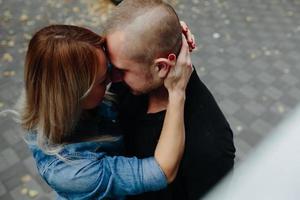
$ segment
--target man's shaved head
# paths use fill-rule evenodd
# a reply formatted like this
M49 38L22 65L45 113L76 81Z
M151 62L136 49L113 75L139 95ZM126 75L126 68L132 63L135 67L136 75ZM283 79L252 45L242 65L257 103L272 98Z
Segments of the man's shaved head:
M181 35L181 26L177 15L173 8L169 4L165 3L161 0L124 0L113 12L113 14L109 20L109 22L106 26L106 34L112 34L118 32L122 32L124 35L124 42L120 46L121 49L128 58L138 62L152 64L155 58L160 57L166 57L171 53L178 55L181 48L181 44L182 40Z

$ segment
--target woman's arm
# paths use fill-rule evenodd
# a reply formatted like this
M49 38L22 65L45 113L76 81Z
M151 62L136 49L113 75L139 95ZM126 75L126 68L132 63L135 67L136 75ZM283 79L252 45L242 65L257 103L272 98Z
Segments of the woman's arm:
M169 101L161 134L158 143L156 147L154 156L156 160L165 174L169 183L175 179L182 156L184 150L185 138L184 115L185 92L186 86L193 70L190 57L189 51L189 47L186 40L184 36L182 37L182 48L175 66L171 68L167 77L165 80L165 86L169 93Z
M59 159L44 166L44 169L40 168L44 178L51 187L55 189L58 194L62 196L66 195L70 199L79 197L92 199L100 198L115 198L128 195L133 195L151 191L159 190L167 186L167 182L172 182L176 176L178 168L184 149L185 138L184 117L185 89L192 71L188 45L184 37L183 39L183 46L178 58L176 65L172 67L165 81L165 86L169 93L169 101L163 127L159 141L156 148L154 157L139 159L135 157L130 157L116 156L112 157L108 156L104 153L95 153L87 151L71 153L66 157L74 158L74 161L69 164ZM42 154L42 151L37 151L34 155Z

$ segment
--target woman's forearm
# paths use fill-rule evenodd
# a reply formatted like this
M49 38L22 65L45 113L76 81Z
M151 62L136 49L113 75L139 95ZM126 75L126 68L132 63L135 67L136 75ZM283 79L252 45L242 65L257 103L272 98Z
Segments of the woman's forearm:
M163 126L159 140L155 150L155 154L154 156L161 168L164 172L166 176L169 183L175 179L182 156L184 151L185 139L184 114L185 91L181 91L177 92L173 92L169 93L169 101L168 105Z

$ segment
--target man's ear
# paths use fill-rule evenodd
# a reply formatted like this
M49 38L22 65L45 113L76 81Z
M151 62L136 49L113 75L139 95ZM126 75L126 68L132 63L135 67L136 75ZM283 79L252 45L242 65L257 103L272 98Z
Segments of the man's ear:
M155 61L155 70L160 78L165 78L167 75L170 69L171 68L175 66L176 60L176 56L173 54L171 54L167 57L169 58L157 58Z

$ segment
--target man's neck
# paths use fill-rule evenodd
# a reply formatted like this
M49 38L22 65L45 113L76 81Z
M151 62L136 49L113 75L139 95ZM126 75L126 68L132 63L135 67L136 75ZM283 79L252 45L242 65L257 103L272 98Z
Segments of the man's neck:
M150 92L149 94L149 98L148 107L147 113L156 113L161 111L166 110L168 103L168 93L167 89L163 86L159 88Z

